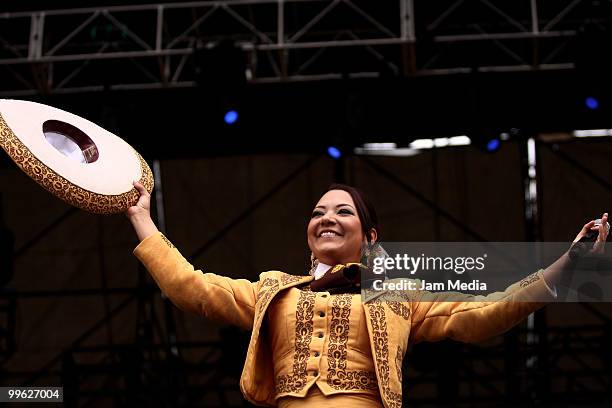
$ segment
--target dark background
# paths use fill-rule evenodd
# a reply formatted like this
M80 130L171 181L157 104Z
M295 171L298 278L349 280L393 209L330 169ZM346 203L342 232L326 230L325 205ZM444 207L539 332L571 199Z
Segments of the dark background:
M191 59L184 69L194 84L185 88L117 90L121 61L105 60L89 64L80 85L100 85L96 91L64 92L40 86L24 90L14 73L34 84L39 65L0 65L0 97L33 100L61 108L93 121L127 140L151 163L160 162L166 234L197 268L232 277L256 280L260 272L275 269L303 275L310 260L304 232L312 208L327 185L337 180L360 187L372 198L380 217L382 241L571 241L584 223L610 209L612 190L609 160L612 150L609 138L578 139L567 136L575 129L612 129L609 22L612 15L610 1L583 1L569 13L563 27L577 29L558 54L566 68L487 72L477 68L495 63L490 43L478 41L443 46L438 74L426 73L423 62L437 51L433 35L454 34L475 21L487 32L507 32L509 27L469 3L457 9L456 21L435 34L426 27L455 2L416 2L416 68L393 73L374 65L377 77L357 79L350 73L361 57L340 47L324 51L331 56L316 72L340 73L341 79L317 81L284 80L270 83L240 78L240 70L227 69L231 56L205 53ZM131 253L138 242L125 216L97 216L76 210L47 193L25 175L2 152L0 159L2 248L0 326L0 385L63 385L66 406L246 406L237 387L249 335L183 313L166 303ZM404 373L405 406L540 406L603 407L612 404L611 307L606 303L550 305L537 314L531 330L523 323L507 335L476 346L447 342L420 345L408 351ZM394 142L404 147L417 138L461 135L470 135L472 146L428 150L411 157L358 156L351 151L366 142ZM526 139L537 140L537 218L525 216ZM5 1L0 6L2 12L121 4L113 1L61 2ZM493 4L528 26L529 2L498 2ZM551 45L544 40L502 43L528 56ZM559 2L538 2L542 25L560 10ZM496 153L487 152L483 145L504 131L512 134ZM221 120L226 109L237 106L240 120L230 127ZM18 32L0 28L2 53ZM327 155L328 146L337 146L344 154L337 161ZM584 102L587 95L598 98L599 109L588 109ZM336 19L359 29L359 22L341 14ZM379 51L392 59L396 51L384 48Z

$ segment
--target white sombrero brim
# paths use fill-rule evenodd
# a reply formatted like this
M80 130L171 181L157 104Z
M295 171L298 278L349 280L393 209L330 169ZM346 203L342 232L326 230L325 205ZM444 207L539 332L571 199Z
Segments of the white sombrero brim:
M91 122L68 112L45 105L32 102L16 100L0 100L0 145L23 171L50 192L68 203L90 212L106 214L123 212L138 200L138 192L133 188L132 181L139 181L151 192L153 187L153 179L150 168L138 153L128 144L120 138ZM99 154L97 160L90 163L82 163L68 157L52 146L43 134L43 124L48 121L60 121L73 126L86 134L95 144Z

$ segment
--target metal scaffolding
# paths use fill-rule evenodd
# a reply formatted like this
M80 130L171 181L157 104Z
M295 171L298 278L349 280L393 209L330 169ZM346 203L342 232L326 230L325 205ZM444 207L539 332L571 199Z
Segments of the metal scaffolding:
M253 83L351 78L445 74L496 71L561 70L575 69L581 34L586 31L606 35L612 19L611 3L582 0L563 0L550 4L535 0L504 2L489 0L427 2L423 0L399 0L373 3L363 0L219 0L177 3L0 13L0 71L3 75L1 96L17 96L107 90L193 87L198 84L194 68L194 53L215 47L220 41L231 40L246 56L246 78ZM222 66L225 61L209 61Z

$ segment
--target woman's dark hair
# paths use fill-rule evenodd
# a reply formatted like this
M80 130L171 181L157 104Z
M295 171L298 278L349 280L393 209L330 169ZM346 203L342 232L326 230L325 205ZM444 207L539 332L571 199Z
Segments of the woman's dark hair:
M328 187L327 191L336 190L342 190L347 192L352 198L355 205L358 216L362 226L362 230L368 242L372 239L370 233L372 228L376 230L379 238L380 238L380 231L377 214L373 206L365 194L360 190L351 186L343 184L334 183Z

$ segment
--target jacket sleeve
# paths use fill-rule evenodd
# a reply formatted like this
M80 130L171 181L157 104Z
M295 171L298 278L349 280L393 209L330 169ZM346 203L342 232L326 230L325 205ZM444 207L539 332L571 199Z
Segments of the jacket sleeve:
M157 233L145 239L135 248L134 253L146 268L162 291L179 309L200 314L210 319L235 325L247 329L252 329L254 317L254 311L256 300L257 284L244 279L233 279L197 270L189 263L163 234Z
M437 341L448 338L469 343L479 342L500 334L508 330L517 324L533 312L555 298L554 294L545 282L541 270L510 286L504 292L496 292L486 296L478 296L463 294L455 292L445 292L435 293L424 291L419 292L412 304L412 321L411 336L414 343L422 341Z

